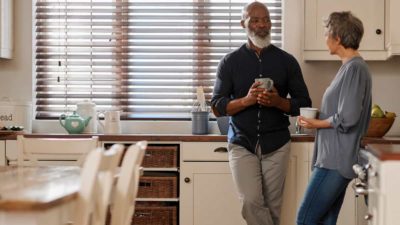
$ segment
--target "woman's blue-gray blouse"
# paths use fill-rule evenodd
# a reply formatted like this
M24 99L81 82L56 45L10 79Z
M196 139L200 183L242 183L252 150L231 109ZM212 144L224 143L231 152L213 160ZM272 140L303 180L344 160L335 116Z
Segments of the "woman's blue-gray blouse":
M358 155L362 136L366 133L369 124L371 105L371 88L372 84L371 77L368 66L361 57L354 57L340 67L338 72L328 88L326 90L323 97L319 117L319 119L328 120L333 128L323 128L317 130L315 144L314 148L313 165L319 167L336 170L343 176L347 178L353 178L356 176L352 169L353 165L358 162Z

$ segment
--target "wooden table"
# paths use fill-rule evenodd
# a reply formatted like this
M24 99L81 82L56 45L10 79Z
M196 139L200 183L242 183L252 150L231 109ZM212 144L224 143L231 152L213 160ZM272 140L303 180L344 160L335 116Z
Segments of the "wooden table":
M77 198L79 187L80 167L59 166L45 167L30 167L0 166L0 225L52 225L63 224L70 219L70 215L69 211L71 206Z

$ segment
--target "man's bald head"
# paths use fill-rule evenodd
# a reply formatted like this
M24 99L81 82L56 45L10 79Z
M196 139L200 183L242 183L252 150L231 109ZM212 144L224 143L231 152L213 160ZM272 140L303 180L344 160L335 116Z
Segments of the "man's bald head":
M244 6L244 8L242 10L242 20L246 20L247 19L249 14L254 8L259 7L264 8L268 13L268 9L265 4L262 3L257 1L253 1L255 2L251 2Z

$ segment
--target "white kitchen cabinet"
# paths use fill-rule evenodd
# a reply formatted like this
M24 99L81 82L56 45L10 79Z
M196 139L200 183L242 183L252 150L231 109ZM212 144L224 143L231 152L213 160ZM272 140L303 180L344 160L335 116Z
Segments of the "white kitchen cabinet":
M399 174L400 168L400 161L398 157L400 150L400 145L374 145L374 147L368 148L375 151L379 157L369 153L369 162L370 166L368 170L368 212L366 217L368 218L368 225L398 225L400 220L400 212L399 208L400 196L399 190L400 184Z
M297 212L304 195L310 174L310 153L312 150L312 143L308 142L292 142L288 169L286 177L281 215L281 225L292 225L296 223Z
M228 154L224 152L213 151L221 147L226 147L227 144L222 142L216 143L200 143L192 142L190 143L182 143L181 148L181 168L180 191L181 202L180 209L180 224L191 225L242 225L246 224L241 217L241 205L233 183L228 161ZM284 193L281 218L282 220L281 225L290 225L295 224L296 213L303 196L310 172L310 159L309 154L312 149L312 144L308 142L292 142L292 147Z
M182 168L186 172L182 174L183 182L181 188L180 223L188 225L213 225L217 224L222 225L244 225L246 224L241 217L241 209L239 200L232 179L228 163L224 162L192 162Z
M241 206L233 183L228 161L228 156L227 152L223 152L213 151L216 149L222 150L228 145L223 142L184 142L181 146L181 165L180 192L180 224L189 225L244 225L246 224L241 217Z
M6 155L5 144L5 140L1 140L0 143L0 166L2 166L6 165Z
M15 140L6 140L5 146L6 150L5 149L6 163L8 165L17 165L18 153L17 141ZM55 155L53 160L45 161L41 161L41 164L50 166L59 165L72 166L76 165L76 161L74 160L66 160L63 155Z
M330 55L325 42L325 33L324 20L326 20L331 12L338 11L350 11L362 21L364 26L364 35L359 49L365 60L386 60L388 57L388 53L385 47L385 4L386 0L337 0L333 1L319 0L304 0L304 41L303 58L306 60L339 60L337 56Z
M0 0L0 58L6 58L11 59L13 55L13 0Z
M386 45L388 52L389 55L400 55L400 31L399 27L398 22L400 19L400 12L399 14L400 6L400 1L398 0L386 0L386 6L385 10L386 15L385 20L386 30L385 39L387 44Z
M354 192L350 185L356 180L353 180L347 188L345 198L338 218L337 225L365 225L367 224L363 217L365 216L366 208L363 197L356 197ZM309 143L307 147L309 152L308 156L309 158L308 162L309 162L308 166L309 171L307 180L307 184L310 179L311 175L312 158L313 156L314 143ZM303 190L305 191L306 186Z
M6 155L6 161L8 165L16 165L17 163L17 153L18 155L17 146L17 141L15 140L6 140L5 143L6 152L5 157Z
M348 186L346 192L345 198L338 218L337 225L357 225L357 211L356 209L357 199L353 190L351 187L353 180Z
M363 218L366 214L367 208L365 204L363 196L356 197L354 191L351 186L357 180L353 180L348 186L346 191L346 195L343 204L338 218L337 225L367 225L367 221Z
M180 224L191 225L244 225L245 223L241 217L240 209L241 205L233 183L228 161L228 153L213 150L224 148L227 144L223 142L216 142L212 143L202 142L184 142L181 146L180 210ZM283 198L281 217L281 225L291 225L295 224L298 208L302 200L311 175L311 167L314 143L310 142L292 142L289 162ZM353 191L349 186L338 221L337 225L361 225L365 224L365 220L359 220L360 216L356 206L363 198L356 198Z

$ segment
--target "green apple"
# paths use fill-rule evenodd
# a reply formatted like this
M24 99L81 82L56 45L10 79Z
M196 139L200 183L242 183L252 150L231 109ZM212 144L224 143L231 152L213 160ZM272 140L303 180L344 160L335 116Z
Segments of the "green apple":
M385 117L385 114L382 110L378 105L374 104L371 110L371 117L377 118L381 118Z

